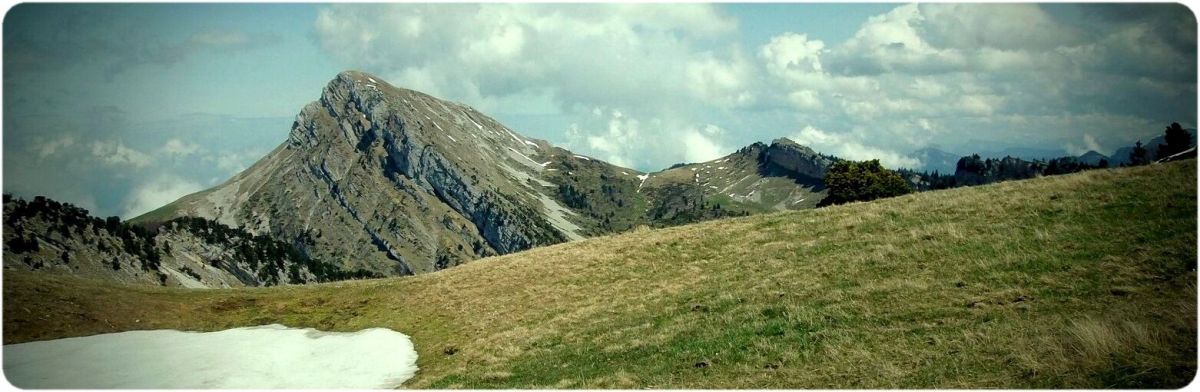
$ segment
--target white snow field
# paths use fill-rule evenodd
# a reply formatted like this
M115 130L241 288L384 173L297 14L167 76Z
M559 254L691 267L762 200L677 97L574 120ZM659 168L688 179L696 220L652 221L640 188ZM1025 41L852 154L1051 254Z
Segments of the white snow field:
M372 389L395 388L415 374L417 354L408 336L385 328L372 328L350 333L324 332L313 329L298 329L273 324L205 333L170 330L135 331L8 345L3 347L3 370L8 382L22 389L276 389Z

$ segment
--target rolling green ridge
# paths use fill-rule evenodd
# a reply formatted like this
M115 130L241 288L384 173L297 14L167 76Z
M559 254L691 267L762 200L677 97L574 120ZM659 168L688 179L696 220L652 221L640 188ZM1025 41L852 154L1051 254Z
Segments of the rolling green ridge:
M4 344L136 329L210 330L273 323L338 331L384 326L410 335L418 351L420 370L406 387L693 388L1025 388L1180 387L1192 381L1196 368L1196 160L1104 170L932 192L810 210L764 214L654 230L643 229L488 258L433 273L408 277L273 288L198 290L140 287L6 270L4 276Z

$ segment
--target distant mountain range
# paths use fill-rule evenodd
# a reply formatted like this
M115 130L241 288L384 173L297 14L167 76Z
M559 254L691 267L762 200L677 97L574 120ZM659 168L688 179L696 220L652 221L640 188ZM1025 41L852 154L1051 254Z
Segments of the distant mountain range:
M1095 151L1089 151L1079 156L1078 160L1082 163L1095 166L1101 164L1101 162L1105 162L1109 161L1109 157ZM1111 162L1108 163L1111 165Z
M957 163L962 156L958 154L948 152L935 147L927 147L917 150L909 154L909 157L918 160L922 166L910 169L925 171L937 171L943 174L950 174L954 173Z
M1158 148L1160 144L1165 144L1165 137L1162 132L1152 137L1129 141L1126 146L1118 149L1113 153L1110 159L1110 166L1118 166L1130 163L1130 156L1137 141L1141 141L1144 147L1147 151L1148 158L1153 159L1157 157ZM1197 129L1185 129L1191 136L1192 145L1196 145L1197 137Z
M1011 147L998 150L986 150L969 154L978 154L981 158L1002 159L1006 157L1018 158L1027 161L1048 161L1052 159L1066 157L1076 157L1082 163L1095 166L1099 164L1101 160L1106 160L1111 168L1130 163L1129 157L1137 140L1131 140L1125 146L1118 149L1110 156L1105 155L1096 151L1089 151L1078 156L1074 156L1063 149L1028 147ZM935 170L943 174L951 174L955 173L957 161L965 155L959 155L934 147L926 147L910 153L908 157L918 160L921 164L917 167L908 169L931 172ZM1159 144L1165 143L1164 135L1160 134L1140 139L1148 152L1148 156L1152 159L1156 157ZM1186 129L1192 136L1192 144L1196 145L1197 129Z
M391 85L367 73L349 71L338 74L296 117L287 140L249 168L216 187L189 195L127 222L146 229L143 251L125 256L97 253L129 262L165 255L171 260L162 268L143 268L152 278L130 269L137 279L160 283L250 285L301 283L370 274L405 275L432 272L484 257L648 226L661 227L764 212L813 208L826 196L823 180L826 169L838 160L787 139L749 145L731 154L705 162L680 164L649 174L579 154L518 133L471 107ZM229 264L211 263L210 274L187 281L183 267L203 276L195 266L179 260L211 261L228 252L258 255L244 243L271 240L261 245L288 254L284 264L258 265L259 256L243 257ZM911 153L926 169L955 177L959 155L930 146ZM32 233L11 238L6 231L7 241L70 244L61 252L87 252L99 242L66 234L57 239ZM1064 151L1010 148L989 155L1041 159L1065 156ZM152 239L169 234L172 243L190 244L190 256L160 247ZM237 238L216 244L213 229ZM1088 162L1105 158L1092 151L1079 159ZM48 256L40 254L29 265L45 264ZM927 188L937 184L914 175ZM108 236L125 233L113 227Z

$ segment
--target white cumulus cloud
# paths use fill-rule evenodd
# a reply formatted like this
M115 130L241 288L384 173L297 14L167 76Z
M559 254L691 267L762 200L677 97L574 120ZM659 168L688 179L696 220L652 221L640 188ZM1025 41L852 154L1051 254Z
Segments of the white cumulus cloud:
M126 165L136 167L145 167L150 165L151 159L149 155L145 153L135 149L127 147L123 142L117 141L93 141L91 150L93 157L109 165Z
M809 146L821 152L834 155L840 158L862 161L877 159L885 166L893 169L918 167L921 163L920 161L897 152L865 144L855 135L826 132L808 125L790 137L795 142Z
M132 218L153 210L172 202L183 196L204 189L201 185L184 179L162 176L146 182L136 187L127 198L124 212L120 215L125 219Z

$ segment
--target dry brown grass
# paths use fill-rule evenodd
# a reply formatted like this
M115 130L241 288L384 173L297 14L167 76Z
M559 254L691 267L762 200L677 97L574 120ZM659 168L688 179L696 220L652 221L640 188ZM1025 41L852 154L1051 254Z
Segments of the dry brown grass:
M415 277L280 288L198 291L120 287L93 282L9 272L4 275L4 343L136 329L169 328L208 330L269 323L343 331L385 326L411 335L418 350L420 371L406 386L415 387L827 387L1041 387L1182 386L1195 371L1195 162L1149 167L1103 171L915 195L801 212L763 215L657 230L640 230L487 259L435 273Z

